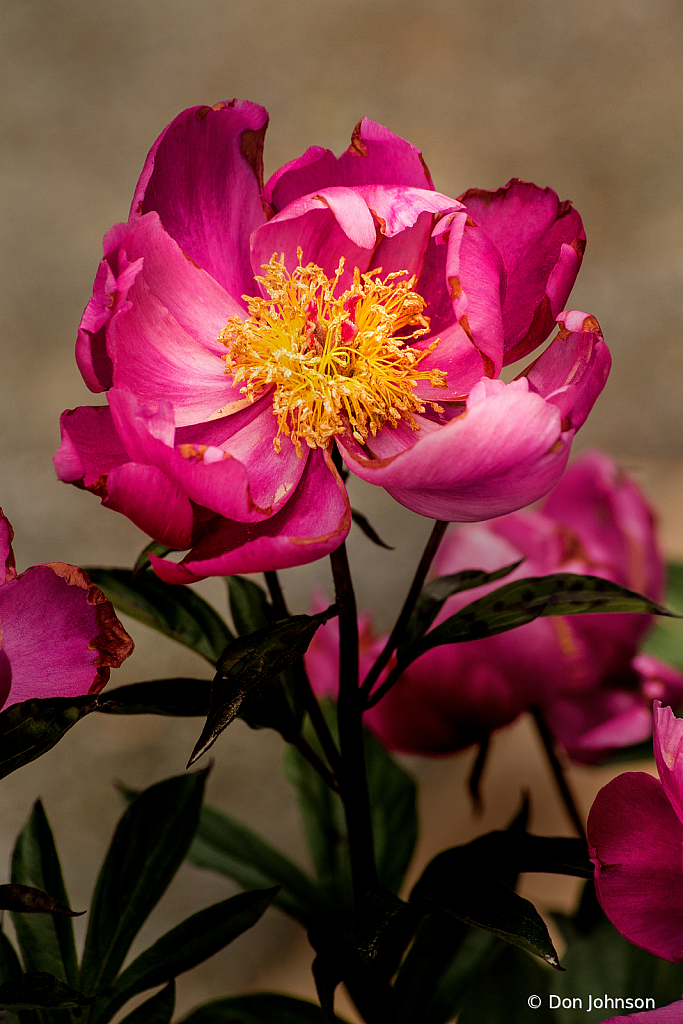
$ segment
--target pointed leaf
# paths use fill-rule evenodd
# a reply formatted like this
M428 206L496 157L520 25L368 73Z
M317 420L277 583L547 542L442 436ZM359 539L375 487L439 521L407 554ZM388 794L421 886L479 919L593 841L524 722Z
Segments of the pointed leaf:
M49 751L74 724L96 707L97 699L93 694L84 696L32 699L12 705L0 713L0 779Z
M641 613L674 616L676 615L647 598L600 577L561 573L538 577L528 577L508 584L466 606L424 636L400 652L400 663L402 667L433 647L492 636L518 627L540 616L556 616L576 614L615 612Z
M214 608L190 587L168 584L152 573L145 572L134 580L131 570L97 567L86 569L90 578L105 594L117 609L195 651L215 665L223 650L233 638L232 632Z
M211 685L210 680L186 678L173 678L129 684L109 690L100 695L95 710L109 714L152 714L183 717L204 717L208 714Z
M174 549L155 541L151 541L143 550L137 558L132 571L132 580L136 579L151 566L151 562L150 555L152 554L160 558L164 557Z
M0 910L8 910L13 913L62 915L69 917L76 917L86 913L72 911L67 906L41 890L33 887L13 883L0 886Z
M94 1007L91 1016L91 1024L105 1024L131 998L139 993L167 982L209 958L255 924L270 904L277 893L277 888L242 893L198 912L165 934L133 961L119 976L107 998Z
M22 974L22 968L16 952L11 942L4 932L0 931L0 984L3 983L18 980Z
M206 1004L183 1018L180 1024L328 1024L329 1019L318 1006L308 1001L284 995L265 993L221 999ZM338 1024L345 1024L342 1018L334 1017Z
M125 1017L119 1024L170 1024L172 1019L175 1006L175 985L172 981L166 987L146 1001Z
M557 992L557 982L562 975L552 974L535 959L519 949L500 943L499 954L473 979L458 1018L458 1024L559 1024L555 1011L549 1008L549 991ZM537 996L540 1000L538 1007L529 1005L530 996Z
M263 588L247 578L240 576L225 577L228 590L230 611L237 635L242 636L260 630L275 621L275 613Z
M351 512L353 522L358 526L367 538L377 545L387 550L395 550L395 548L387 544L382 540L364 515L353 508Z
M263 888L275 885L283 887L273 900L275 905L298 920L306 927L318 903L319 898L314 885L301 868L247 826L210 805L204 804L195 838L188 854L188 860L196 866L213 870L232 879L245 889Z
M82 994L47 972L41 971L32 971L24 974L17 980L6 982L0 985L0 1007L7 1009L36 1008L34 1009L47 1008L53 1009L70 1008L91 1004L93 1000L85 998Z
M434 621L447 599L455 594L489 584L505 577L515 570L521 563L523 559L488 574L482 570L471 569L432 579L424 586L406 629L406 639L402 646L406 646L425 634Z
M133 800L118 825L99 876L92 904L81 969L81 988L89 995L98 993L113 981L138 931L164 892L187 853L198 822L206 773L173 777L150 787Z
M189 766L209 749L219 735L239 714L247 697L259 687L263 687L303 656L318 628L336 613L335 605L314 616L303 615L295 616L233 640L221 655L211 690L210 709L206 724L190 758Z

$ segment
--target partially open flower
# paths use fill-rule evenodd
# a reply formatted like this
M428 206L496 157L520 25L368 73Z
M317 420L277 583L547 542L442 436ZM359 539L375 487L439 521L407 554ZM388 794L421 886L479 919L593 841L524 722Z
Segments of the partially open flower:
M630 772L618 776L598 793L589 816L587 830L591 855L595 868L596 892L604 911L618 930L632 943L667 961L683 963L683 720L674 717L671 709L655 701L654 720L654 753L660 780L644 773Z
M97 493L107 507L123 512L158 541L190 552L179 565L153 558L155 571L170 582L188 582L210 575L273 569L315 560L341 544L350 526L348 499L338 471L341 457L356 475L384 487L400 502L423 515L449 520L480 520L526 505L548 491L564 470L571 442L605 383L611 361L594 316L562 311L581 263L585 239L579 215L551 191L515 180L496 192L469 191L458 201L436 192L419 150L372 121L361 120L341 158L315 146L262 183L262 146L268 115L255 104L237 101L183 111L162 134L148 155L127 222L112 228L79 333L76 359L90 389L108 392L108 406L65 412L56 464L59 477ZM502 366L535 349L558 322L560 332L550 347L509 385L497 379Z
M12 548L13 531L9 522L0 509L0 669L0 709L32 698L67 697L99 692L107 682L111 667L118 667L133 651L133 642L117 618L112 605L82 570L72 565L57 562L34 566L17 576Z

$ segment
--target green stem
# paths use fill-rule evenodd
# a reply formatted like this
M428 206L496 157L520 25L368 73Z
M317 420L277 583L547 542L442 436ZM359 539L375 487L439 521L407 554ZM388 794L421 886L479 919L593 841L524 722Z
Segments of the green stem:
M574 797L555 749L554 739L539 708L533 707L530 710L545 751L558 788L568 814L578 834L582 839L586 840L585 828Z
M393 672L381 687L373 694L372 690L382 671L388 663L392 655L400 643L423 587L429 569L449 523L442 521L435 521L432 531L417 569L410 589L398 618L386 645L368 674L360 690L368 708L374 706L394 683L399 675Z
M330 556L339 616L339 637L340 643L339 676L340 680L337 713L342 762L341 793L346 819L354 894L357 901L370 889L378 885L375 862L371 815L362 731L363 700L359 687L359 648L357 610L345 544L343 543Z

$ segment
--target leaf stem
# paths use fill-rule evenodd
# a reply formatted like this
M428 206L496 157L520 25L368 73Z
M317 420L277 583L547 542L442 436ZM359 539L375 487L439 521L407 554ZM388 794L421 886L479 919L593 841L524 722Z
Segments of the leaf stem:
M537 730L545 751L559 791L568 814L580 838L586 840L585 828L574 797L565 774L564 769L556 753L554 739L539 707L531 707L530 711L535 723Z
M362 730L363 699L359 687L359 647L357 609L345 543L330 554L339 618L340 655L339 660L339 695L337 708L339 736L342 760L341 793L346 819L354 894L357 901L369 890L378 884L374 853L372 826Z
M395 682L398 675L393 672L377 691L372 694L372 689L399 644L419 597L431 564L449 523L436 520L419 564L410 589L398 618L383 650L368 674L360 691L368 707L374 706Z

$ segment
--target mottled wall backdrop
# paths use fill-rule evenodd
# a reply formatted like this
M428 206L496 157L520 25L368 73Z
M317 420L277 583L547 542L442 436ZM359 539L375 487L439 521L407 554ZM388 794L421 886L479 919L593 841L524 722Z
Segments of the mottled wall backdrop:
M614 371L579 443L599 445L634 465L674 466L683 456L683 406L681 402L683 294L683 8L674 0L566 0L562 4L539 0L317 0L249 0L3 0L0 4L2 179L1 249L0 502L16 526L19 568L44 559L127 565L146 541L128 522L100 508L95 498L55 482L49 459L58 442L58 417L63 408L93 403L75 368L72 351L79 316L87 300L105 229L125 216L146 151L165 124L183 107L239 96L268 106L267 174L314 143L341 151L362 114L381 121L422 148L439 190L455 196L471 186L493 188L516 176L550 185L575 203L585 220L589 248L571 304L597 315L614 356ZM110 784L115 776L140 786L182 768L198 724L156 720L86 721L45 759L0 784L4 850L38 794L43 795L65 852L74 904L82 905L119 805ZM300 850L295 810L275 773L280 751L275 736L251 733L239 723L217 745L212 797L296 852ZM384 496L358 486L351 495L398 550L386 554L355 535L350 549L361 577L360 602L381 604L380 622L388 623L427 528ZM274 912L269 921L186 983L183 1001L254 983L278 948L293 941L294 929ZM122 679L208 673L204 665L135 629L139 650ZM165 901L149 935L228 891L225 883L187 870L184 890ZM288 592L295 608L306 608L311 578L327 586L326 566L292 572ZM222 602L222 588L214 583L206 591ZM500 821L509 809L501 800Z

